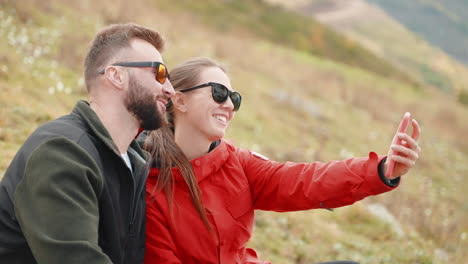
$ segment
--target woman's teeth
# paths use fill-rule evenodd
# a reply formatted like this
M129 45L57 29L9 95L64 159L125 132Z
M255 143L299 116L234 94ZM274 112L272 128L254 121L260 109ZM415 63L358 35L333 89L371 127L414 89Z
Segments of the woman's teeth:
M223 122L227 122L227 118L225 116L219 115L215 115L214 117L218 120L222 121Z

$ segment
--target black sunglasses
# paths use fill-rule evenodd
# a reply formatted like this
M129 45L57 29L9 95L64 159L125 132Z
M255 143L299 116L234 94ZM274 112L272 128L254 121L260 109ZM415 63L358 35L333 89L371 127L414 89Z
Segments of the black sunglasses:
M164 84L167 79L169 79L169 74L167 68L164 64L160 62L150 61L147 61L143 62L123 62L111 64L111 65L115 66L130 67L151 67L157 69L155 73L155 77L157 81L161 84ZM104 74L105 70L106 69L103 69L99 71L100 74Z
M242 98L240 94L238 92L229 90L228 88L221 84L213 82L209 82L209 83L202 84L189 88L181 90L179 91L182 92L186 92L205 87L210 86L212 87L212 97L214 101L218 103L222 103L224 102L229 98L230 98L234 106L234 111L238 111L240 107Z

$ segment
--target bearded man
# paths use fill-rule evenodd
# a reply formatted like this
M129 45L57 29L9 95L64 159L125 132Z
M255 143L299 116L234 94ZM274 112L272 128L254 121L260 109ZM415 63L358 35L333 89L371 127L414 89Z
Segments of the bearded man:
M158 32L136 24L115 24L102 29L96 36L85 59L84 76L89 97L89 101L79 101L71 113L40 126L26 141L15 156L0 183L0 263L65 263L69 264L118 263L143 263L145 239L145 184L147 175L146 156L134 139L140 129L155 130L163 125L166 102L175 93L160 53L165 43Z

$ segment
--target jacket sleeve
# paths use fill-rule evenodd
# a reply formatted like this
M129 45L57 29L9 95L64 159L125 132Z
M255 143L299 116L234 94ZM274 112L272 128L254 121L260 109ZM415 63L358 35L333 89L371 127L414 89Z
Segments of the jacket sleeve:
M17 187L14 198L16 216L26 239L38 263L57 264L66 262L68 264L81 263L93 264L111 263L110 259L102 251L98 244L98 231L99 213L98 200L103 187L103 180L96 163L92 160L86 152L75 143L64 138L54 138L40 145L31 155L26 165L23 178Z
M179 264L183 262L178 257L176 251L176 247L169 229L169 224L165 215L161 211L156 201L153 201L151 194L147 194L146 230L146 247L144 264Z
M368 158L353 158L341 161L332 161L325 163L318 162L310 163L297 163L289 162L283 163L271 161L264 157L246 150L238 150L239 157L249 182L255 209L278 211L293 211L320 208L330 209L351 204L368 196L378 194L389 191L395 188L384 183L381 179L378 172L378 163L385 157L379 157L371 151Z

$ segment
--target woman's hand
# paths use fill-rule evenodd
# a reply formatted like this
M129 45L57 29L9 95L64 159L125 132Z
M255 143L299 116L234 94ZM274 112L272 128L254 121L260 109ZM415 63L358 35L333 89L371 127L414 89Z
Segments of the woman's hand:
M414 166L419 157L421 150L418 144L418 140L421 132L421 128L414 118L411 123L413 128L413 131L411 136L405 133L396 133L393 139L388 152L388 156L386 161L384 164L384 171L386 171L390 160L396 161L392 175L386 177L391 180L399 177L407 173L410 168ZM397 138L401 143L399 146Z

